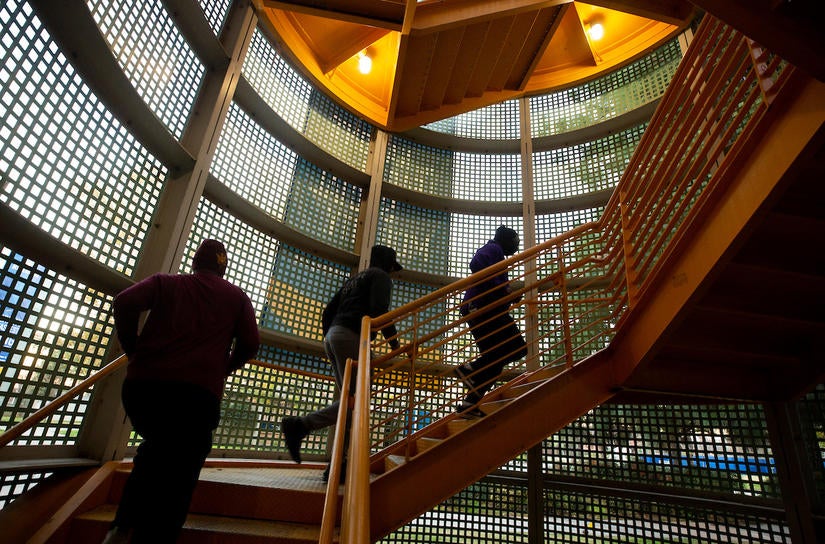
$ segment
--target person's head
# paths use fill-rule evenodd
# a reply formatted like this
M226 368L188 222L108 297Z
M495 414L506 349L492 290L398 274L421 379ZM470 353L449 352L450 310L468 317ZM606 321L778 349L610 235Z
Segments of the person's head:
M216 274L223 278L227 265L227 255L225 247L220 241L210 239L206 239L202 241L193 258L192 265L193 272L208 271Z
M494 238L494 241L501 246L505 255L513 255L518 250L520 241L519 237L516 231L501 224L496 230Z
M371 248L370 266L379 268L389 273L399 271L403 269L401 265L398 263L395 250L387 246L381 245L376 245Z

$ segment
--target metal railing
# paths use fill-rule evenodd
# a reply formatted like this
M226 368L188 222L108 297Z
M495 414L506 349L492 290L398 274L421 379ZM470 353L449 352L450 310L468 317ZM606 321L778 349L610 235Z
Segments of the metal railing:
M479 358L466 318L458 313L464 291L504 272L509 274L510 296L507 305L528 341L528 357L511 365L499 385L484 400L489 402L501 396L506 388L524 381L536 373L570 366L607 347L630 313L660 276L662 266L708 207L720 201L726 170L735 166L764 113L793 70L718 20L706 17L599 221L584 225L370 321L363 329L364 340L394 322L403 347L390 351L386 338L374 342L370 413L361 415L369 426L369 451L373 468L380 473L388 453L408 458L416 453L415 441L425 426L452 414L465 391L452 372L456 366ZM365 369L370 364L369 349L358 365Z

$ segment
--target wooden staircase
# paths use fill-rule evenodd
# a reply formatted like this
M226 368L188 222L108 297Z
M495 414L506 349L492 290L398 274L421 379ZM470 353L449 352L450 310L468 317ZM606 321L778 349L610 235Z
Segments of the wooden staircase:
M324 507L325 485L321 479L324 464L308 464L299 466L289 463L248 462L209 460L202 471L179 542L195 544L214 542L292 544L318 543L320 521ZM30 540L20 538L20 542L91 543L102 541L114 516L132 464L124 462L110 462L88 476L87 484L78 490Z
M570 367L548 367L522 375L488 394L480 405L485 417L468 419L454 413L418 431L412 441L397 443L374 455L371 461L370 507L371 541L380 539L603 403L610 402L761 402L796 399L825 378L825 315L825 183L825 122L822 111L812 120L811 107L825 96L822 83L810 83L797 101L772 114L776 117L736 172L718 206L707 211L692 237L679 242L679 249L656 284L640 297L610 347ZM198 486L180 542L316 542L323 506L322 466L208 461ZM103 537L118 500L129 464L108 463L43 527L55 536L31 542L93 542ZM251 471L269 471L270 482L256 483L238 475ZM776 147L784 151L780 157L770 151Z

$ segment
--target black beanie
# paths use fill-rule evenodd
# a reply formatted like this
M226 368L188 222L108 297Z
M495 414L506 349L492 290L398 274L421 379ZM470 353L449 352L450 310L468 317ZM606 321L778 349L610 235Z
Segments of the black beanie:
M227 264L227 255L225 247L220 241L210 239L206 239L202 241L193 258L192 265L193 271L210 271L222 277L225 272Z
M507 255L513 255L518 249L519 241L519 237L516 231L504 225L500 225L496 230L494 239L502 248L506 256Z

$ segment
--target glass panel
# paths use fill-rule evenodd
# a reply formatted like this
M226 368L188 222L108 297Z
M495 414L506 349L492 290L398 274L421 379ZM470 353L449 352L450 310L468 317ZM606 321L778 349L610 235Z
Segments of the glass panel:
M28 6L12 1L0 6L0 22L3 39L0 43L0 56L4 59L0 69L0 170L2 177L0 199L28 220L64 243L109 267L128 276L132 274L152 219L167 171L104 107L84 84L64 55L59 51Z
M369 151L372 128L369 124L353 115L331 101L324 95L315 89L296 71L289 65L260 32L256 30L244 63L243 74L268 105L285 121L321 148L349 165L366 172L366 163Z
M111 297L45 268L6 247L0 247L0 381L0 431L5 431L40 409L49 401L71 389L108 361L104 360L109 340L113 332L113 321L110 314ZM16 445L73 445L76 441L92 394L88 389L12 443Z
M562 133L597 124L638 108L661 97L669 84L682 57L677 37L650 54L612 73L582 85L557 92L530 98L532 137L540 137Z
M423 128L460 137L469 138L495 140L511 140L520 138L519 100L512 100L485 107L426 125Z
M119 63L137 91L155 114L178 139L182 136L205 71L204 67L183 37L161 1L157 0L146 0L139 2L127 0L86 0L91 12Z

